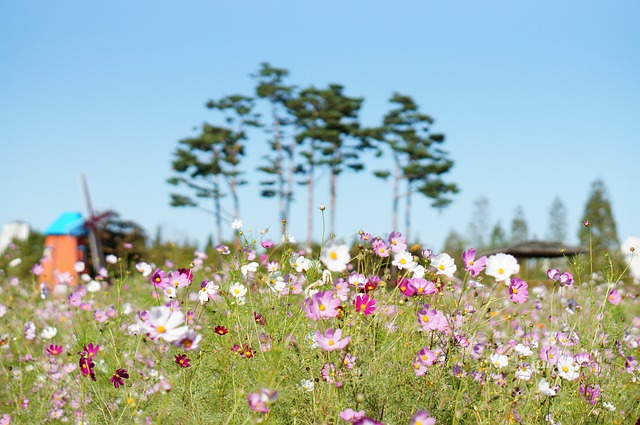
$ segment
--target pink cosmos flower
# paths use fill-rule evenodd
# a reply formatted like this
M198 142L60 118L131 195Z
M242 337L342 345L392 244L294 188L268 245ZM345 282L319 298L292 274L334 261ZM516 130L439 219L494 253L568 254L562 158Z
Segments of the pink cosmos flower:
M388 241L392 252L395 253L405 251L407 247L406 239L400 232L392 231L389 236Z
M437 290L434 283L423 278L413 278L409 280L409 285L413 287L415 295L427 295L436 294Z
M335 317L339 314L337 308L341 303L340 299L334 297L334 291L323 291L315 294L303 302L302 309L305 313L306 317L315 321L321 319L326 319Z
M560 284L562 286L568 286L572 284L574 280L572 275L568 272L560 273L559 270L554 268L555 269L548 269L547 274L548 278L555 282Z
M511 279L511 283L509 287L509 296L510 300L516 303L523 303L527 301L529 295L527 290L528 284L522 280L515 277Z
M320 331L316 331L315 336L315 340L320 348L326 351L342 350L349 344L351 337L342 338L342 330L338 329L334 330L330 328L323 335Z
M358 420L362 418L364 418L365 413L364 410L359 411L357 412L350 408L349 408L345 410L341 412L340 411L339 417L345 421L349 422L353 422Z
M613 305L618 305L621 301L621 296L620 294L616 289L612 289L609 294L607 298L609 302Z
M470 248L462 253L462 259L465 265L465 270L470 272L472 277L476 277L485 269L486 265L487 258L488 257L484 256L476 260L475 258L476 252L475 248Z
M269 240L265 240L260 243L263 248L267 249L272 248L275 244L273 241Z
M247 396L249 406L253 411L261 413L267 413L271 410L267 405L277 400L278 392L274 390L271 390L266 388L262 388L256 393L249 393Z
M387 245L383 240L379 239L375 239L372 243L372 248L375 254L380 257L389 257L391 251L390 250Z
M427 411L420 410L415 413L415 414L412 419L410 425L435 425L437 420L429 415L431 414Z
M448 329L448 325L447 320L443 313L437 310L428 308L430 307L427 303L422 309L417 312L418 322L422 329L426 331L445 331Z
M361 313L365 315L369 315L373 313L376 309L376 301L371 297L367 294L362 295L358 295L354 301L354 305L357 313Z
M189 269L189 273L183 273L179 271L175 271L171 272L168 279L171 286L176 289L181 288L188 286L191 282L190 278L189 280L190 271Z

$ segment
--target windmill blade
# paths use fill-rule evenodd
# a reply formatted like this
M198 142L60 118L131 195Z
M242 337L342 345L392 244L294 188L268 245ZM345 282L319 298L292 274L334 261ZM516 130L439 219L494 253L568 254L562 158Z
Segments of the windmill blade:
M105 262L100 241L96 227L96 219L91 202L91 200L85 175L81 173L81 180L86 207L87 208L88 218L85 222L86 229L88 234L87 237L91 254L92 262L96 272L105 266Z

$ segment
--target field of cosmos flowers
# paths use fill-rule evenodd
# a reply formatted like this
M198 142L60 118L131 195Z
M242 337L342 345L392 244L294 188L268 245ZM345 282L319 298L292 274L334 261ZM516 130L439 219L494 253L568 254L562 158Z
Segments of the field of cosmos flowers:
M539 272L543 279L529 280L514 257L501 253L483 256L471 247L459 258L410 246L398 231L382 238L362 231L351 241L328 240L316 253L285 243L275 244L263 236L254 239L238 230L237 240L210 253L194 252L190 264L154 263L151 258L138 262L133 270L124 270L125 259L109 256L106 268L90 275L82 263L76 265L79 281L60 275L60 284L49 291L37 285L38 263L29 279L11 276L11 268L0 273L0 424L66 423L81 424L413 424L634 424L640 416L640 348L640 314L636 284L623 282L624 270L609 276L589 270L589 257L570 258Z

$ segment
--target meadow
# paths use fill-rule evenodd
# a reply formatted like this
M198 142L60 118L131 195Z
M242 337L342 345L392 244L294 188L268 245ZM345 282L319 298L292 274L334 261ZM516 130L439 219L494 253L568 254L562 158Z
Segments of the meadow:
M128 269L128 258L108 257L107 268L91 275L84 264L77 264L78 279L60 275L60 284L50 290L37 286L38 263L29 277L13 277L10 266L0 274L0 424L66 423L81 424L466 424L634 424L640 416L639 354L640 314L637 285L624 279L626 270L591 271L589 254L563 260L560 266L537 271L545 278L534 280L520 274L520 265L514 257L502 253L485 256L470 247L458 258L410 246L398 231L384 237L361 232L351 241L328 240L316 252L238 231L236 241L208 253L194 251L190 259L168 259L157 265L151 257Z

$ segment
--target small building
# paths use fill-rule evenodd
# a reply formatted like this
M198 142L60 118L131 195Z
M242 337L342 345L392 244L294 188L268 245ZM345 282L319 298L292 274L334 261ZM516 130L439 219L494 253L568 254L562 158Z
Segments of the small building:
M77 261L86 261L85 235L86 237L85 223L81 214L76 212L64 212L44 231L45 243L43 257L41 263L43 271L39 276L38 283L46 283L51 290L58 282L58 276L62 276L69 286L75 286L79 280L75 267Z
M28 224L21 221L14 221L3 226L2 230L0 233L0 254L4 252L6 248L10 245L13 240L17 240L24 241L28 239L30 233L30 229Z

